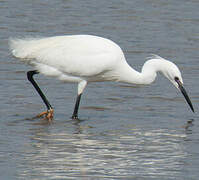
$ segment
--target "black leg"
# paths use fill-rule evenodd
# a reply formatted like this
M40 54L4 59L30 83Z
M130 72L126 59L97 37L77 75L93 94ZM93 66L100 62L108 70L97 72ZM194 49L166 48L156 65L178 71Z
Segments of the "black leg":
M50 109L51 111L52 107L47 99L41 90L38 85L33 78L33 75L40 73L36 70L32 70L34 71L28 71L27 73L27 77L28 79L32 84L42 99L46 106L49 111Z
M81 97L82 94L79 94L77 97L75 106L74 111L72 117L72 119L78 119L78 111Z

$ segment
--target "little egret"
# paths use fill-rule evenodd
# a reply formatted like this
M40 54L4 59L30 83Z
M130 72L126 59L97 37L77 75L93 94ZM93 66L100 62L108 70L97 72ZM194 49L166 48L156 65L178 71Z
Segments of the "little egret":
M70 36L61 36L38 38L10 39L10 49L14 57L18 58L22 61L34 67L36 69L27 72L27 77L41 97L47 108L47 111L40 113L38 117L45 116L43 117L50 121L53 117L53 109L49 102L35 81L33 75L41 73L50 77L55 77L64 82L74 82L78 83L78 88L77 97L72 118L74 119L78 119L78 112L81 96L87 84L91 82L114 81L132 84L150 84L156 79L157 72L161 72L175 87L181 91L190 107L194 113L194 109L190 100L183 86L183 81L178 67L173 63L159 56L154 55L147 61L143 65L141 72L136 71L128 64L120 47L111 40L96 36L88 35L72 35Z

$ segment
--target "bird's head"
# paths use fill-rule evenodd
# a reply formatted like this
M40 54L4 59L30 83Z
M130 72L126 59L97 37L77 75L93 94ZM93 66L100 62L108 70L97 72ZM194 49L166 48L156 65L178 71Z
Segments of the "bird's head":
M194 112L194 109L190 99L184 87L183 86L183 81L180 70L179 69L175 64L171 62L166 60L165 62L166 62L164 67L164 71L161 72L172 82L172 84L178 89L179 89L185 98L190 107L193 112Z

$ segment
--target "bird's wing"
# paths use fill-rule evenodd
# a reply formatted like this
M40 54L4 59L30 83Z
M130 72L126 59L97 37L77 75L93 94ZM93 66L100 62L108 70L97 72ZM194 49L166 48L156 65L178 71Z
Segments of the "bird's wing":
M73 75L78 76L90 76L101 73L105 70L111 69L119 58L122 53L121 49L116 44L109 40L91 36L59 36L55 37L46 38L30 39L13 39L10 41L10 45L13 55L18 58L30 64L43 64L54 68L64 73Z

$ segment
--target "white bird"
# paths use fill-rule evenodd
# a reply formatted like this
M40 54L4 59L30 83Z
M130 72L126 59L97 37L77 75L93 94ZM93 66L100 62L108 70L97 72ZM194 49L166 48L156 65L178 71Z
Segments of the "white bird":
M178 67L173 63L159 56L155 55L145 62L140 73L134 69L127 63L123 52L119 46L111 40L96 36L88 35L72 35L70 36L61 36L38 38L10 39L10 49L14 57L18 58L22 61L34 67L36 69L27 72L28 79L33 85L41 97L47 107L47 111L38 115L38 117L44 116L47 120L52 120L53 116L53 109L45 96L33 78L34 73L35 74L41 73L47 76L55 77L64 82L74 82L78 83L78 89L76 102L72 118L74 119L78 119L78 112L81 96L87 84L91 82L110 81L114 81L132 84L150 84L156 79L157 72L161 72L175 87L181 91L190 107L194 113L194 109L190 100L183 86L183 81Z

